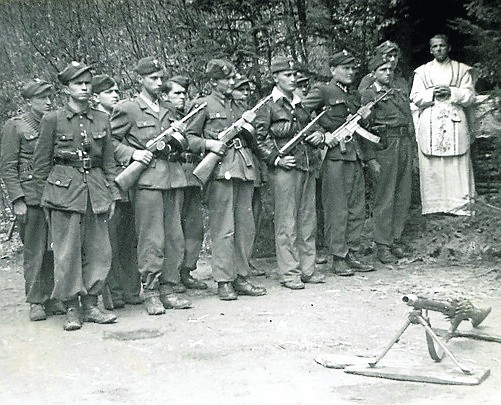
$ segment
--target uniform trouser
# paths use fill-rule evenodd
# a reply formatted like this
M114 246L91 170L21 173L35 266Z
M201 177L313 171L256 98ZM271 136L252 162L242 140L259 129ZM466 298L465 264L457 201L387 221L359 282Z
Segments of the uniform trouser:
M111 248L109 240L107 220L108 214L95 214L91 211L90 198L85 214L58 210L50 210L50 225L54 256L54 289L52 293L52 298L67 301L72 299L79 295L99 295L108 274L111 264Z
M140 295L141 284L137 261L137 239L135 234L134 219L134 211L131 202L125 202L117 201L114 215L108 224L109 228L109 234L112 251L112 261L110 270L107 281L111 294L113 298L122 298Z
M324 211L324 233L330 254L340 257L345 257L350 250L355 251L359 249L359 242L365 218L365 183L362 166L359 161L327 160L323 162L322 185L322 203Z
M406 137L402 138L388 138L388 144L387 148L376 152L376 157L381 167L381 171L375 187L374 206L373 212L374 228L374 241L378 244L382 244L390 246L401 237L407 217L411 201L412 152L412 146L410 138Z
M33 304L42 304L49 299L53 289L54 284L53 253L47 249L48 227L43 209L37 206L28 206L25 224L20 224L20 234L24 245L23 256L23 263L25 284L26 302Z
M134 199L135 225L138 242L137 252L138 260L138 266L141 276L144 291L147 293L158 290L159 284L180 283L179 270L183 257L184 249L184 238L181 223L181 213L184 189L178 189L161 190L139 189L135 190Z
M316 228L315 177L314 173L297 170L274 169L270 174L274 199L274 220L276 253L281 282L296 281L302 276L311 276L315 269L315 250Z
M196 269L199 256L202 247L204 232L203 226L202 205L202 197L200 187L188 187L183 189L184 195L184 199L182 207L181 218L182 228L184 236L184 254L181 268L186 268L192 270Z
M252 210L254 222L255 230L255 235L252 244L251 253L252 257L255 253L257 241L261 227L262 221L262 212L263 206L262 208L261 186L256 187L256 185L253 190L252 201Z
M215 282L230 282L235 280L238 275L245 277L249 274L249 257L255 232L251 203L254 185L252 181L233 180L216 180L211 182L208 189L209 222L212 244L212 269Z

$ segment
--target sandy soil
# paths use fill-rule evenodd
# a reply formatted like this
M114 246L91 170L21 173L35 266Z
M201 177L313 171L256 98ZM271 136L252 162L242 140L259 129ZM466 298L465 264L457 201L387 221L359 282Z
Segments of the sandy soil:
M375 272L348 278L337 277L329 273L329 264L318 268L327 275L327 284L309 285L303 291L290 291L279 286L275 272L276 263L271 259L260 259L256 264L267 271L267 277L258 277L253 280L269 289L267 297L241 297L235 302L222 302L216 298L216 284L211 281L209 265L203 259L195 275L211 283L208 291L187 293L194 305L189 310L171 310L162 316L147 316L141 306L115 310L120 320L114 325L85 324L80 331L68 333L62 330L64 317L57 316L41 322L29 322L28 307L24 302L20 252L3 251L0 263L0 404L124 403L129 404L159 403L178 404L334 404L349 403L372 404L495 404L501 397L501 344L456 338L449 343L449 348L466 364L490 369L491 375L478 386L457 386L404 382L346 374L342 371L324 367L315 362L315 358L336 354L375 355L382 350L406 320L409 309L401 300L403 293L418 293L437 298L462 295L479 305L489 305L494 308L481 329L501 335L501 296L496 266L465 267L419 262L382 267ZM419 326L411 326L380 364L453 372L454 366L450 359L437 364L431 360L426 349L424 333ZM447 324L440 314L432 313L432 324L446 328ZM463 323L460 329L468 329L471 325Z

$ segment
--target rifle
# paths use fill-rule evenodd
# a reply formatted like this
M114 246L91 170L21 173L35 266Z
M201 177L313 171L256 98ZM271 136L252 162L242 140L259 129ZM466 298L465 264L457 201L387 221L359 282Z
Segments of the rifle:
M295 147L298 144L303 141L306 136L306 134L309 130L327 111L327 107L324 107L322 111L311 121L299 132L278 150L281 157L289 154Z
M346 153L345 143L351 141L354 133L358 133L359 135L372 142L377 143L379 142L380 138L361 127L358 122L362 117L358 111L354 114L350 114L342 125L335 130L332 134L340 146L341 153ZM393 91L391 88L384 93L372 101L362 107L368 107L370 111L376 104Z
M165 153L170 153L174 149L182 151L188 149L188 143L185 137L181 134L177 132L171 127L170 127L146 143L146 149L153 153L161 151ZM119 186L122 191L128 191L138 180L141 174L147 167L146 165L138 161L132 161L115 179L115 183ZM199 111L207 105L207 103L203 103L196 108L180 120L181 123L187 122L191 118Z
M245 131L249 135L254 135L255 130L251 123L255 118L255 112L269 100L272 96L271 94L264 98L259 102L250 110L245 111L239 119L218 134L218 140L222 142L227 143L236 137L240 132ZM207 183L214 169L223 157L223 156L210 151L202 160L193 171L193 175L203 184Z

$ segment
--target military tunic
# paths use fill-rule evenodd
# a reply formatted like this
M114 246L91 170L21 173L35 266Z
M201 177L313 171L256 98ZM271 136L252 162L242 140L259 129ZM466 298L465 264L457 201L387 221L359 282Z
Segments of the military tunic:
M55 283L52 298L68 301L79 295L99 295L111 265L111 251L107 226L107 216L111 203L121 198L113 181L115 174L115 164L108 117L103 113L90 108L81 112L74 111L68 104L65 107L46 114L42 120L40 130L40 139L35 149L33 167L37 190L37 199L50 213L50 226L55 260L54 271ZM89 159L84 165L83 152L85 150Z
M341 258L345 257L350 250L356 251L359 247L359 242L365 218L365 183L362 162L374 159L374 154L369 144L355 134L352 141L346 143L344 153L339 146L328 149L322 167L322 204L324 211L324 233L329 253ZM355 91L342 89L334 80L327 84L321 84L314 86L303 100L303 105L307 110L319 112L323 106L328 106L327 113L317 122L325 131L332 132L344 123L349 114L355 113L360 105L359 96Z
M146 295L156 294L160 284L179 284L179 268L183 260L184 240L181 222L181 212L183 204L183 189L188 185L178 154L163 155L157 153L150 164L140 176L132 193L135 216L135 225L138 242L138 267L141 274L143 286ZM159 112L154 111L140 95L134 99L122 101L116 105L111 118L111 125L115 148L115 156L118 161L127 164L132 163L132 156L135 151L145 149L148 141L154 138L170 126L173 119L172 112L164 102L159 103Z
M382 167L375 188L373 216L374 224L373 236L375 243L390 246L401 237L411 202L413 146L414 132L408 94L392 85L393 92L374 106L370 120L371 131L381 137L380 143L374 147L377 160ZM376 82L361 92L363 104L374 100L386 91L377 81Z
M209 223L212 241L212 268L214 279L218 282L230 282L235 280L238 275L246 277L249 271L249 265L248 261L255 232L251 203L254 184L257 178L257 171L254 158L250 149L251 141L239 138L237 142L230 142L227 152L219 164L215 169L207 190L209 213ZM192 119L188 126L187 135L191 150L196 153L205 152L205 139L216 139L219 133L241 117L244 109L230 98L226 98L220 93L213 91L210 95L196 101L195 106L207 101L207 106Z
M53 253L47 249L48 228L44 213L37 201L35 180L33 176L33 153L39 137L40 119L29 111L7 121L3 130L0 167L0 172L12 204L21 199L27 204L27 211L25 223L20 224L20 235L24 245L23 256L23 265L25 284L26 302L33 304L42 304L49 299L53 288Z
M258 147L261 155L270 167L269 176L274 198L274 224L276 253L281 282L300 281L301 276L311 276L315 269L316 206L315 197L316 167L319 162L318 150L306 143L300 143L290 154L296 158L296 168L289 170L275 166L275 162L279 155L279 149L302 129L310 120L310 114L300 105L300 99L296 96L290 101L276 86L272 93L272 100L260 109L254 122L256 128Z

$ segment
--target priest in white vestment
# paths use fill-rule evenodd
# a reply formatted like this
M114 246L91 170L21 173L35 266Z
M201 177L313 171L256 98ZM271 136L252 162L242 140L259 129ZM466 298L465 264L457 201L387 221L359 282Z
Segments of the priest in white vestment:
M435 59L416 69L410 96L411 100L418 109L415 114L415 124L418 149L422 214L445 213L456 215L472 215L471 203L473 202L475 192L473 172L470 153L471 135L465 112L465 108L471 105L475 99L474 81L471 72L471 67L449 58L450 45L446 36L438 35L430 39L430 51Z

